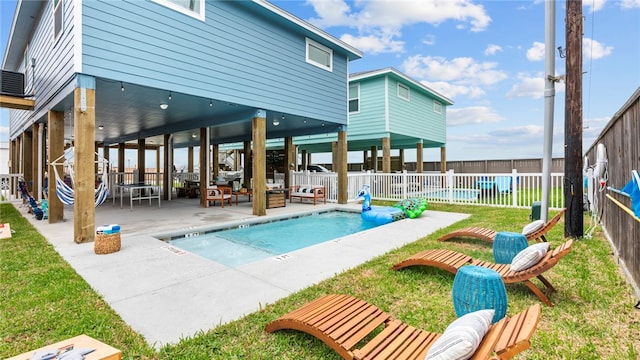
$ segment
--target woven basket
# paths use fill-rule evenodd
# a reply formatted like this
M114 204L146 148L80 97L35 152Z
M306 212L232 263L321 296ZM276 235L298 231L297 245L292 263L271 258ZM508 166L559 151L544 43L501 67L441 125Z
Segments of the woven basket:
M120 233L110 234L96 233L96 237L94 243L94 250L96 254L107 254L119 251L121 247L121 242Z

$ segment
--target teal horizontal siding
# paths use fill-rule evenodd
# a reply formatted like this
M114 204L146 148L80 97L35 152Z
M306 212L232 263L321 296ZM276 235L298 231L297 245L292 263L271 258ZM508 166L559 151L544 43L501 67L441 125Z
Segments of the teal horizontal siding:
M397 96L398 80L393 79L389 79L389 103L390 131L395 134L415 137L430 141L445 143L446 135L445 104L442 104L442 114L436 114L433 110L433 98L407 83L401 82L410 88L410 100L408 101Z
M385 119L385 94L384 90L385 84L384 77L375 78L359 81L360 85L360 113L351 114L349 118L348 134L355 136L384 132L386 130Z

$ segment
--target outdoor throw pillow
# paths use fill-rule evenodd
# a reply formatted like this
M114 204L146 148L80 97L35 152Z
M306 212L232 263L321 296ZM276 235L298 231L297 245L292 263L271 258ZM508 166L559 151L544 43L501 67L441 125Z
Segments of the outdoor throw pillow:
M528 236L534 232L539 230L543 228L545 224L546 223L542 220L537 220L528 224L523 228L522 233L523 235Z
M470 358L476 351L484 336L488 330L494 316L495 310L491 309L485 309L466 314L452 322L446 329L444 333L438 338L429 350L424 360L445 360L456 359L465 360Z
M518 253L513 259L511 265L511 270L515 272L524 270L530 268L536 264L545 256L548 251L550 246L548 242L544 242L529 246Z

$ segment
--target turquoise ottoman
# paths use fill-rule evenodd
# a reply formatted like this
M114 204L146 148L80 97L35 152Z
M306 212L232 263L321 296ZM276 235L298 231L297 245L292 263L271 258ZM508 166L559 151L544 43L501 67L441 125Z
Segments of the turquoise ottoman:
M474 311L485 309L495 309L495 314L492 322L494 323L500 320L506 315L507 307L507 298L506 289L501 277L495 270L473 265L460 267L455 277L452 291L452 295L455 311L458 317Z
M493 254L495 262L501 264L510 264L512 260L519 252L528 247L528 242L525 236L521 233L509 232L498 232L495 237L493 243Z

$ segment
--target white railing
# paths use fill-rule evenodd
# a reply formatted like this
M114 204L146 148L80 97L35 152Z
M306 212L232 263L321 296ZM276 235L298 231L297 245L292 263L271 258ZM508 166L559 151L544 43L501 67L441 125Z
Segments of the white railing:
M21 195L18 186L18 182L21 177L22 179L22 174L0 174L0 202L11 202L20 199Z
M373 199L382 200L397 201L411 197L425 197L429 202L440 203L526 208L530 208L533 203L542 199L542 173L517 173L514 169L513 173L497 174L455 174L452 170L444 174L440 173L348 173L348 185L347 189L349 201L355 201L355 197L360 189L367 183L370 187L370 192ZM337 202L337 173L315 173L307 171L303 172L291 172L291 185L320 185L325 186L327 193L327 201ZM558 209L564 207L563 180L563 173L552 173L551 177L550 196L550 208Z

